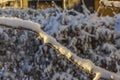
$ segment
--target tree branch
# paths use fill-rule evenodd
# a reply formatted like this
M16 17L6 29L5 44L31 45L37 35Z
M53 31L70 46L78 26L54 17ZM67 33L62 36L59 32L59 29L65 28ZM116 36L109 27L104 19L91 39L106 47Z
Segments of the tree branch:
M56 39L51 36L47 34L42 30L40 29L41 27L40 25L31 21L24 20L15 18L10 18L0 17L0 27L3 26L11 28L21 29L25 29L33 31L39 34L39 37L44 40L44 42L46 45L51 44L51 45L55 50L59 51L59 54L61 54L67 58L69 60L75 64L79 67L81 67L86 71L94 75L94 74L96 75L94 79L92 80L97 80L101 78L101 77L104 78L109 79L120 80L120 76L112 72L106 70L97 66L92 62L90 60L81 58L76 55L73 53L68 49L56 41Z
M120 8L120 1L114 1L110 0L112 1L106 0L100 0L100 3L104 3L102 4L108 7L113 7Z

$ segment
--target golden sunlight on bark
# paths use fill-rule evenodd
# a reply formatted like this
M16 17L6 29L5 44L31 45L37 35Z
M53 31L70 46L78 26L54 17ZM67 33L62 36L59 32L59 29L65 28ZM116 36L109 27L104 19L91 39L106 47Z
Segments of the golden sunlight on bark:
M120 0L95 0L95 8L96 12L97 10L100 6L99 14L100 16L104 16L109 15L110 16L114 16L115 13L119 13L120 11L119 9L120 5ZM101 2L100 3L100 1L101 1Z

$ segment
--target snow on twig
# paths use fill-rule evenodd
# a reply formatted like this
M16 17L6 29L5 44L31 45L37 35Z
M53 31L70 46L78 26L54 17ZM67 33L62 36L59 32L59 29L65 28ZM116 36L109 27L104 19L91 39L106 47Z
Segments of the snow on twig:
M51 44L51 45L55 50L59 51L59 54L63 55L69 60L75 64L79 67L81 67L86 71L92 74L95 74L96 75L94 79L92 80L97 80L102 77L103 78L118 80L120 80L120 76L112 72L106 70L97 66L91 61L87 59L84 59L79 57L74 53L73 53L68 49L56 41L56 39L47 34L42 30L41 31L41 26L38 24L31 21L24 20L16 18L10 18L4 17L0 17L0 25L3 26L12 28L21 29L25 29L33 31L39 34L40 38L43 39L44 43L47 45Z
M85 4L84 0L82 0L83 5L82 6L84 14L87 16L91 13L90 12L87 8Z
M65 80L72 80L70 79L74 78L74 80L79 80L75 78L71 75L67 73L62 72L61 74L57 73L52 77L52 80L56 80L60 75L60 80L64 80L65 77Z

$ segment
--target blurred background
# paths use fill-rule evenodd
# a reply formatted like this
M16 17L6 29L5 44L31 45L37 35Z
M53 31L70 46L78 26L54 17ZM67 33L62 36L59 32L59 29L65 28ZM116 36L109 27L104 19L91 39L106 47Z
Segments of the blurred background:
M84 1L81 0L0 0L0 5L3 9L3 7L6 8L12 7L17 8L28 8L39 9L43 9L53 7L52 1L54 1L57 5L59 7L64 9L68 8L66 9L74 9L80 12L82 12L82 7L83 1L85 2L84 3L86 6L88 10L89 8L90 12L94 13L93 12L97 11L100 6L100 5L99 1L101 0L83 0ZM116 13L119 13L120 11L120 9L116 8L112 6L113 7L102 7L99 11L99 15L105 16L108 15L113 16L113 14L114 16L113 11ZM120 1L120 0L108 0L111 1ZM103 4L102 6L104 6Z

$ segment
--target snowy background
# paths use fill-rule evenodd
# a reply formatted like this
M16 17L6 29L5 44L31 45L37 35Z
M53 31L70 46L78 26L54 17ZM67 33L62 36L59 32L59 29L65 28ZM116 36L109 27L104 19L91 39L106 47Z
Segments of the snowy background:
M79 13L73 10L59 10L55 8L52 8L43 10L23 9L0 9L0 16L11 17L15 17L20 18L26 20L30 20L34 22L36 22L41 25L42 29L43 30L47 33L55 38L60 43L76 54L76 55L85 59L89 59L93 62L98 66L112 72L114 72L119 75L120 75L120 14L115 15L117 16L111 17L108 16L104 17L99 17L95 14L86 15L86 14ZM69 61L63 56L58 54L54 49L49 47L50 46L45 46L42 40L38 40L38 35L33 32L26 30L22 30L6 28L2 25L0 28L0 80L5 80L9 79L14 80L92 80L94 76L84 71ZM101 80L106 80L108 79L101 78Z

